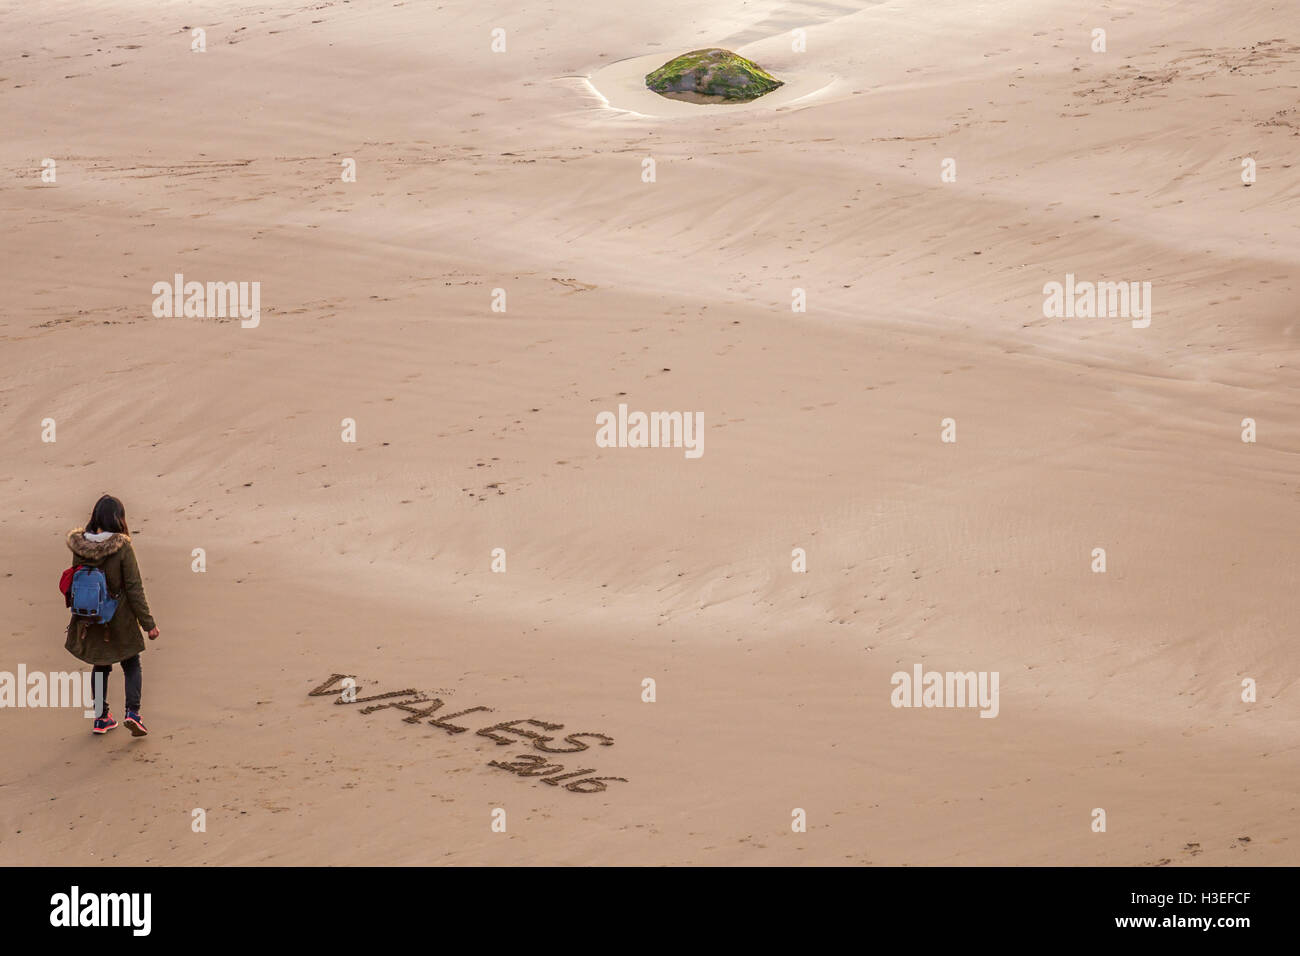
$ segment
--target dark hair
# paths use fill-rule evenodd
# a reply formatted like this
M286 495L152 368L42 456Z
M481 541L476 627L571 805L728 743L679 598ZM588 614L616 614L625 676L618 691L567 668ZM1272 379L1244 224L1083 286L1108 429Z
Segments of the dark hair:
M115 497L105 494L98 500L93 509L92 514L84 529L85 533L92 533L111 532L129 534L125 513L125 508L121 501Z

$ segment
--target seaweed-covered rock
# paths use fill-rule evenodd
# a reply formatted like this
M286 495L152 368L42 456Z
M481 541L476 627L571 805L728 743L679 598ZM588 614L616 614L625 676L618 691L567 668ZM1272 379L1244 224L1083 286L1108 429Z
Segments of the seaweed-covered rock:
M733 101L745 101L754 99L784 85L753 62L725 49L710 48L693 51L677 57L647 75L646 84L648 88L666 96L689 98L694 96Z

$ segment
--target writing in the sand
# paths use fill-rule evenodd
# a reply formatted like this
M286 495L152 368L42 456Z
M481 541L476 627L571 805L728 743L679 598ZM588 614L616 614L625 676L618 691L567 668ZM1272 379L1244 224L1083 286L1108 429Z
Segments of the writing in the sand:
M359 713L366 715L385 709L399 710L409 715L402 718L405 723L425 722L452 735L463 733L473 728L452 721L472 713L493 711L491 707L477 706L443 714L444 700L411 688L357 697L356 676L335 673L310 692L308 696L336 696L335 705L361 705ZM594 745L608 747L614 744L613 738L598 732L571 732L557 739L556 733L564 729L564 725L531 718L523 718L497 723L477 729L476 735L490 739L498 746L519 746L528 740L533 749L548 754L571 754L585 751ZM570 792L587 794L605 792L607 781L627 782L624 777L594 776L595 768L586 768L568 771L563 764L537 754L523 753L508 761L490 760L487 765L523 777L536 777L548 785L559 786Z

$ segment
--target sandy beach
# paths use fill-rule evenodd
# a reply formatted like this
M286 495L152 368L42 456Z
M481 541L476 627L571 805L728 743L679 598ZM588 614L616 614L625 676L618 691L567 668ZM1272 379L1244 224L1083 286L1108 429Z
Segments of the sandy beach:
M71 1L0 8L3 205L0 592L10 613L0 671L74 671L56 579L70 561L63 539L105 491L123 499L160 638L142 656L149 737L93 736L79 708L1 708L0 864L1289 865L1299 864L1300 458L1300 9L1275 0L1121 0L1086 10L1066 0L792 2L504 3ZM679 53L711 45L736 50L788 84L745 105L687 104L647 91L637 78ZM620 409L702 415L702 452L598 445L597 416ZM999 707L896 707L894 674L921 671L998 674ZM155 283L260 283L259 316L157 315ZM1068 279L1145 287L1149 315L1046 315L1044 289ZM417 692L339 705L333 675L356 675L357 696Z

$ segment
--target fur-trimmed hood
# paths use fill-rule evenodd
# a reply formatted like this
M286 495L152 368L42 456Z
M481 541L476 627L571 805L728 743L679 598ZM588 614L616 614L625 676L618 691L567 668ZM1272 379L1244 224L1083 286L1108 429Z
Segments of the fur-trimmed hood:
M76 557L92 561L102 560L117 552L131 540L128 534L114 533L102 540L93 540L87 537L83 528L75 528L68 532L66 542L69 549Z

